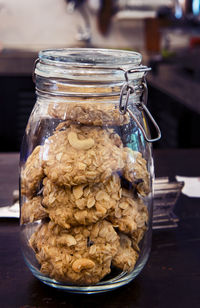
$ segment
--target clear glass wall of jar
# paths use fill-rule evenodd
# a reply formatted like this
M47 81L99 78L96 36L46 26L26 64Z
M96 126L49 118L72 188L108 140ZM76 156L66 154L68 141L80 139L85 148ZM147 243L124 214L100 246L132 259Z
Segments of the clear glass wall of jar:
M138 107L142 93L142 83L145 72L141 69L141 55L134 52L97 49L62 49L41 51L35 67L35 76L37 100L27 125L21 149L20 171L21 216L20 221L22 249L26 263L34 275L46 284L72 292L89 293L108 291L126 284L138 275L147 261L151 244L152 194L153 166L150 143L146 141L139 125L149 134L144 113ZM122 88L125 82L129 85L123 89L130 89L127 105L137 122L121 107L121 113L119 107L120 92L123 101L125 96ZM129 76L125 73L133 68L137 68Z

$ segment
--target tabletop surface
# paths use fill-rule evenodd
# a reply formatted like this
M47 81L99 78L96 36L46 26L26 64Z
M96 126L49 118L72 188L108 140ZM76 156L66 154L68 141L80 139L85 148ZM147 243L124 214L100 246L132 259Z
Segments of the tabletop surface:
M145 267L138 277L128 285L114 291L106 293L94 295L81 295L66 293L49 287L43 284L34 277L26 266L23 259L19 244L19 228L17 219L0 219L0 241L1 245L0 262L0 308L7 308L18 307L22 308L65 307L71 308L74 307L104 307L112 308L147 307L151 308L174 307L180 308L190 307L195 308L200 306L200 199L186 197L182 193L175 207L175 212L180 220L178 228L167 230L161 230L153 231L152 248L149 259ZM156 176L168 176L172 178L176 175L195 176L200 176L200 149L191 150L158 150L154 152ZM7 205L12 202L12 192L18 185L18 154L2 153L0 156L0 206Z

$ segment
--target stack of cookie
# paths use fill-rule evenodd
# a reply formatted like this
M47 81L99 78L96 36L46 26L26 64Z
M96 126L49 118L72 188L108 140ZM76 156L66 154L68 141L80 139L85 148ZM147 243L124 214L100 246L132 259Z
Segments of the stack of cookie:
M140 153L124 146L119 135L110 127L124 125L129 122L128 116L120 115L117 109L111 104L74 104L49 104L48 113L53 118L59 118L61 122L50 137L46 139L45 143L36 147L28 158L21 172L21 193L24 201L21 210L21 224L31 223L37 220L41 220L40 224L29 240L30 245L34 251L42 273L56 280L74 284L85 285L96 284L115 267L123 271L132 271L139 255L139 248L138 244L143 237L148 219L148 210L141 197L149 194L149 176L145 160ZM128 190L123 186L122 181L128 183Z

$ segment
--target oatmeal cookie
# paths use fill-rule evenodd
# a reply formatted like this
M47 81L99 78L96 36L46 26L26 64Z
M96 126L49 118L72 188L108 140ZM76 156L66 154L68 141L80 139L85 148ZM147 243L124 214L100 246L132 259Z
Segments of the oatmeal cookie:
M30 245L36 253L36 257L41 267L40 269L42 273L54 279L58 280L82 285L86 285L98 283L102 278L110 272L111 259L116 255L119 244L119 237L110 223L105 220L86 227L76 227L69 230L64 229L52 222L46 223L40 226L36 232L30 237Z
M23 169L22 168L21 177L21 194L26 196L29 197L33 197L39 188L41 182L44 177L43 160L43 146L37 146L28 158Z
M50 219L64 228L70 228L71 226L82 225L86 225L97 222L97 221L106 217L112 209L113 209L117 206L117 202L120 200L121 194L121 188L120 179L117 174L113 174L106 183L88 184L81 184L76 186L70 187L60 187L51 182L48 178L45 178L43 182L44 186L43 193L43 197L42 203L49 215Z
M33 198L27 201L22 205L21 212L21 224L28 223L30 222L31 223L37 220L39 220L47 217L48 215L44 208L42 207L41 203L42 197L40 196L36 196L38 197L33 197Z
M108 220L112 223L114 227L127 234L132 234L139 229L145 227L146 224L148 220L148 212L146 207L143 202L140 198L135 199L132 194L128 191L124 189L122 189L122 196L119 202L115 208L108 217L107 220Z
M50 103L48 107L48 113L51 117L60 119L65 120L72 120L72 121L87 125L103 126L104 125L112 126L117 125L123 125L129 123L130 119L128 113L124 115L120 114L118 104L108 103L99 103L95 102L91 103L78 103L75 102L71 103Z
M60 186L66 186L68 187L81 184L90 183L98 183L100 182L105 183L112 174L112 173L122 169L124 167L123 152L123 146L120 137L111 129L103 129L99 127L93 127L72 125L64 130L59 131L55 131L54 135L48 138L44 146L46 159L44 165L44 171L46 175L51 181Z
M125 149L124 147L124 155L125 167L123 171L123 174L125 178L135 186L139 194L143 196L147 196L150 191L150 183L149 174L147 170L147 163L140 152L134 151L131 149L126 147Z
M143 239L144 235L147 230L147 226L142 226L144 227L139 228L130 235L130 236L132 240L132 244L134 249L138 252L140 252L140 249L139 244L142 239Z
M130 271L134 269L136 261L137 261L139 255L137 251L133 248L132 244L132 240L126 235L122 233L119 234L120 238L120 246L117 253L113 258L112 261L112 265L117 267L124 271Z

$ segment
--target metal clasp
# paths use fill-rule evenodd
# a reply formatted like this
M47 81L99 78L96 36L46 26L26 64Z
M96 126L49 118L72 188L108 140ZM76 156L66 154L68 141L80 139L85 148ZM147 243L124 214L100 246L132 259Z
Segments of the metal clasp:
M125 80L126 80L121 89L119 101L119 109L120 113L124 115L127 112L137 124L141 131L144 137L147 142L153 142L158 141L161 137L161 132L159 127L155 120L146 106L148 97L148 89L146 83L145 77L147 72L151 69L145 66L138 66L140 67L133 68L127 71L124 71ZM134 86L130 84L128 77L129 72L130 73L135 73L139 72L144 72L143 81L140 87L140 89L142 92L141 102L135 104L139 111L144 111L147 115L151 121L155 128L158 136L152 139L148 137L144 127L141 124L128 105L129 98L130 94L134 93L135 91ZM123 103L123 98L125 94L125 100Z
M129 98L130 94L134 93L134 87L128 84L129 83L124 83L121 90L120 94L119 105L119 109L120 113L124 115L126 113L128 105ZM126 95L125 99L125 103L123 103L123 98L124 94Z

